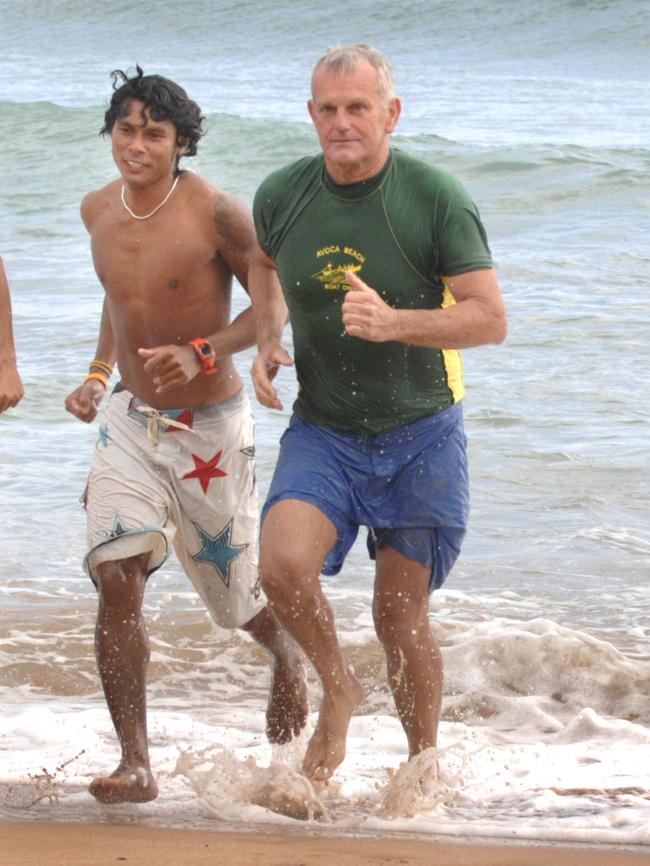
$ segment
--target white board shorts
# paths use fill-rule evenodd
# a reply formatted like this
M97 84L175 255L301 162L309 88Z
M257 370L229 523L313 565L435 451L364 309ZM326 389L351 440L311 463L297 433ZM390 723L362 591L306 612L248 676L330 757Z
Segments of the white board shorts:
M218 625L231 629L245 624L266 605L258 574L258 505L254 457L254 427L248 398L243 391L224 401L207 406L184 409L155 410L118 385L103 416L83 500L87 513L88 552L84 560L84 569L96 584L96 570L100 564L149 553L148 576L163 565L172 544L183 568Z

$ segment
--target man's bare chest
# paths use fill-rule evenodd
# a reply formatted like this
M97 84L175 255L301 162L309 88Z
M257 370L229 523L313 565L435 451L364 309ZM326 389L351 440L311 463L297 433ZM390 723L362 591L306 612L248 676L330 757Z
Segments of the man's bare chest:
M212 244L199 233L192 234L182 229L157 235L149 230L137 226L131 231L98 232L92 239L93 256L98 275L108 294L113 296L135 293L140 297L149 297L153 300L169 291L175 292L183 288L188 291L193 287L198 291L206 283L212 284L220 269L220 257Z

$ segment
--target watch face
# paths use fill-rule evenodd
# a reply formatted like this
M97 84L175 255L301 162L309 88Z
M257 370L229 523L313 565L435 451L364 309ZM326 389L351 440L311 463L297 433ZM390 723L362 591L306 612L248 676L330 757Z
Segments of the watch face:
M209 357L212 353L212 348L209 343L206 342L201 344L200 349L201 352L204 356Z

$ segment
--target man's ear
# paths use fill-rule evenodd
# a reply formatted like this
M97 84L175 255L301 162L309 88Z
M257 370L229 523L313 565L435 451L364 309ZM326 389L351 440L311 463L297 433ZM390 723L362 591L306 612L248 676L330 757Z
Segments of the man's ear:
M386 127L387 133L392 133L396 127L401 113L401 101L398 97L394 97L389 100L388 106L389 116Z

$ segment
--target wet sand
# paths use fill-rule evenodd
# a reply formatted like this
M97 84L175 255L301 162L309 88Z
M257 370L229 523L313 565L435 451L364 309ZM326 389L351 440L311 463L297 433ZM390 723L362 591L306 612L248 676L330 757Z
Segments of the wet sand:
M365 864L393 866L635 866L650 865L650 849L644 848L640 850L583 846L544 846L532 844L503 845L484 843L430 841L408 837L368 838L297 834L247 834L212 831L166 829L117 825L0 823L0 863L4 866L118 866L220 866L361 866Z

